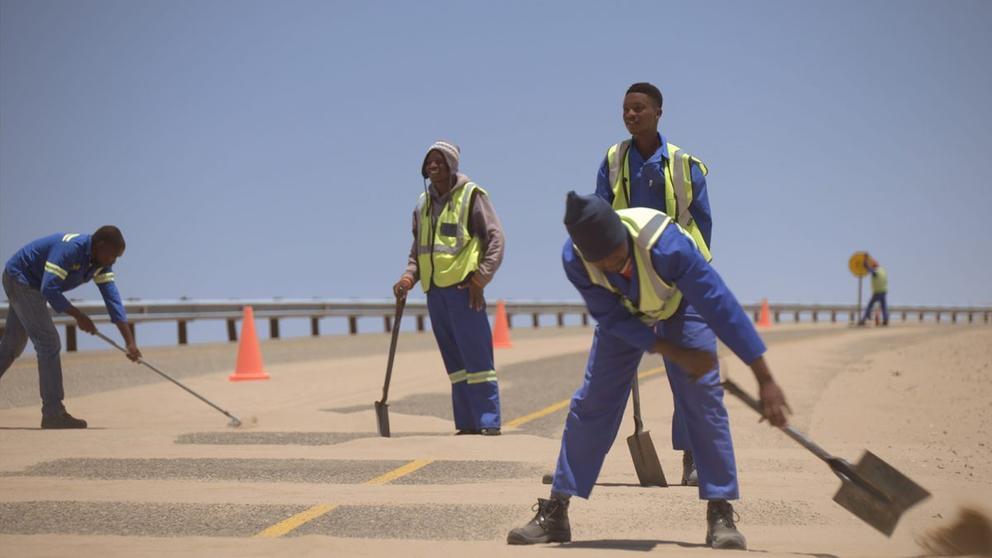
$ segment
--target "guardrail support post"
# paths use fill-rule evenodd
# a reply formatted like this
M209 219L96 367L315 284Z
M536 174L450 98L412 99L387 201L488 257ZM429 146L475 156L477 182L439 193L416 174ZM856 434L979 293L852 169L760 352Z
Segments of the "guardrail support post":
M178 336L178 344L182 345L186 345L188 341L187 336L187 324L185 320L180 320L177 322Z
M421 314L416 316L416 327L418 332L423 332L425 329L425 316Z
M587 327L588 325L588 314L586 313L582 313L581 318L581 322L583 327Z
M538 328L540 327L539 320L539 314L537 313L532 313L532 324L533 328Z
M780 313L777 309L775 312L774 310L774 319L775 323L779 323L780 321Z
M355 335L358 333L357 318L356 316L348 316L349 330L349 335Z
M831 323L836 323L837 313L835 310L833 311L831 311Z
M557 314L557 327L564 327L564 314L560 312L558 313Z
M918 321L921 322L924 320L924 312L922 311L920 311L918 315Z
M270 330L270 339L279 339L280 335L279 326L279 319L275 317L269 318Z
M800 319L800 313L799 311L795 311L794 314L794 321L795 323L799 323Z
M907 313L906 311L902 311L901 316L901 321L905 322L907 319Z
M391 319L390 316L383 316L384 322L384 332L387 333L391 333L392 329Z
M73 324L66 324L66 351L73 352L77 351L77 343L76 326Z
M818 323L818 311L814 310L813 310L811 314L812 314L812 320L814 323Z
M227 327L227 333L229 342L237 342L237 333L236 324L234 319L226 319Z
M513 327L513 323L512 317L513 319L513 314L507 312L507 323L508 329L512 329Z
M936 311L935 313L936 323L940 323L941 319L941 313L940 311Z
M968 320L969 324L972 323L973 323L973 314L974 313L970 312L968 314Z
M315 317L311 317L311 337L320 337L319 317L313 316Z

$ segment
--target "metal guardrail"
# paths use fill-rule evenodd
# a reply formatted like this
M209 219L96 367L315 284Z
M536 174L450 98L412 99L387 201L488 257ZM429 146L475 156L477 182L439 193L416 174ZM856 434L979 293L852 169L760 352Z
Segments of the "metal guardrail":
M147 300L126 300L125 305L132 333L137 323L171 321L177 322L177 339L179 344L188 344L187 323L193 321L226 320L229 341L237 341L236 322L241 320L244 306L252 306L255 317L269 320L270 338L280 338L279 320L293 318L310 318L312 336L320 336L320 319L332 317L348 318L349 334L358 334L358 318L382 317L384 332L391 332L395 302L387 299L315 299L311 299ZM563 327L566 315L579 315L583 326L589 325L589 317L585 305L577 301L534 301L520 300L505 302L508 321L512 329L514 316L530 315L532 328L540 327L540 316L555 315L557 327ZM803 315L809 316L812 322L819 322L821 316L834 323L840 318L852 323L857 319L858 308L853 305L769 303L769 314L773 322L780 323L783 315L792 317L798 323ZM988 325L992 316L992 307L954 307L898 306L889 308L891 319L897 317L904 322L915 316L920 323L929 315L939 323L946 314L953 324L959 322L959 316L971 323L979 319ZM98 323L110 321L102 301L73 301L74 305ZM77 347L75 321L67 315L52 315L55 323L66 327L66 350L75 351ZM409 300L406 314L415 316L417 331L424 331L428 313L425 300ZM746 304L742 307L758 321L761 304ZM8 312L8 304L0 304L0 335Z

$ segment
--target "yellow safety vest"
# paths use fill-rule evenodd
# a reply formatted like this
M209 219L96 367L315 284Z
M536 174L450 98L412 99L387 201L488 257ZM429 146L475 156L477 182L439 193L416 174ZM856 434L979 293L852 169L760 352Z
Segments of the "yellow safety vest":
M453 190L440 214L436 224L432 223L431 201L425 193L421 194L418 204L419 218L418 243L418 265L422 287L425 293L434 285L441 287L448 287L459 284L467 278L469 274L478 269L481 256L481 243L479 239L471 236L468 229L471 200L475 190L485 194L485 190L470 181Z
M883 267L879 266L875 269L871 280L872 290L873 294L887 293L887 273Z
M690 162L696 162L705 176L708 172L707 167L698 159L690 155L674 144L667 142L668 162L664 169L666 213L691 235L707 261L712 261L712 256L699 228L688 211L693 199ZM607 153L608 171L609 182L612 186L613 196L613 208L617 210L628 208L630 199L629 168L629 152L632 140L626 140L610 147Z
M645 324L650 325L670 317L677 311L682 299L682 294L676 287L665 282L654 269L650 252L667 226L674 221L664 213L650 208L630 208L616 211L623 223L630 232L634 244L633 256L639 284L639 302L635 305L632 301L609 282L604 272L587 261L576 248L593 284L600 286L620 296L625 307L634 315L640 318ZM691 239L691 235L679 227L680 231Z

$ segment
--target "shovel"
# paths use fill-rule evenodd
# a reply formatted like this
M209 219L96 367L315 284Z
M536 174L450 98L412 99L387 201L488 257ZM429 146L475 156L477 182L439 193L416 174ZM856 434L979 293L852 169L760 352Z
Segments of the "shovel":
M635 431L627 440L638 479L642 486L652 486L667 487L668 485L654 446L648 432L643 430L643 425L640 414L640 408L638 379L635 373L632 383Z
M780 427L787 435L825 462L842 481L842 485L833 498L835 502L887 536L891 536L902 514L911 507L930 496L929 492L872 453L866 450L857 464L853 465L844 459L833 456L791 426ZM724 388L757 412L762 413L760 403L730 380L722 382Z
M397 299L395 315L392 326L392 333L385 378L383 389L382 400L374 402L379 435L383 437L390 437L390 431L387 400L389 387L402 316L406 301L406 297L404 296Z

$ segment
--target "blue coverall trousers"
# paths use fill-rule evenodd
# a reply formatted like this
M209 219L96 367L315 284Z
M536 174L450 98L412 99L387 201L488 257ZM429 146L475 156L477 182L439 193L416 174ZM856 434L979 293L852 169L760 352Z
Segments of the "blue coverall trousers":
M880 303L884 324L888 324L889 320L888 309L887 311L886 293L873 293L861 321L864 322L870 319L872 310L876 302Z
M599 474L605 458L617 435L630 393L632 381L644 352L597 327L595 333L583 383L573 396L563 435L552 491L588 498ZM687 449L693 452L699 480L699 498L706 500L737 499L739 495L736 467L727 411L724 405L718 366L695 383L677 363L664 359L669 382L687 438ZM707 324L691 307L687 306L673 317L658 324L655 329L657 335L682 347L716 351L716 336Z
M479 430L485 428L497 428L501 427L499 392L494 364L492 334L485 307L480 312L469 308L469 289L432 287L427 293L427 304L432 326L452 388L452 401L455 426L457 430Z

